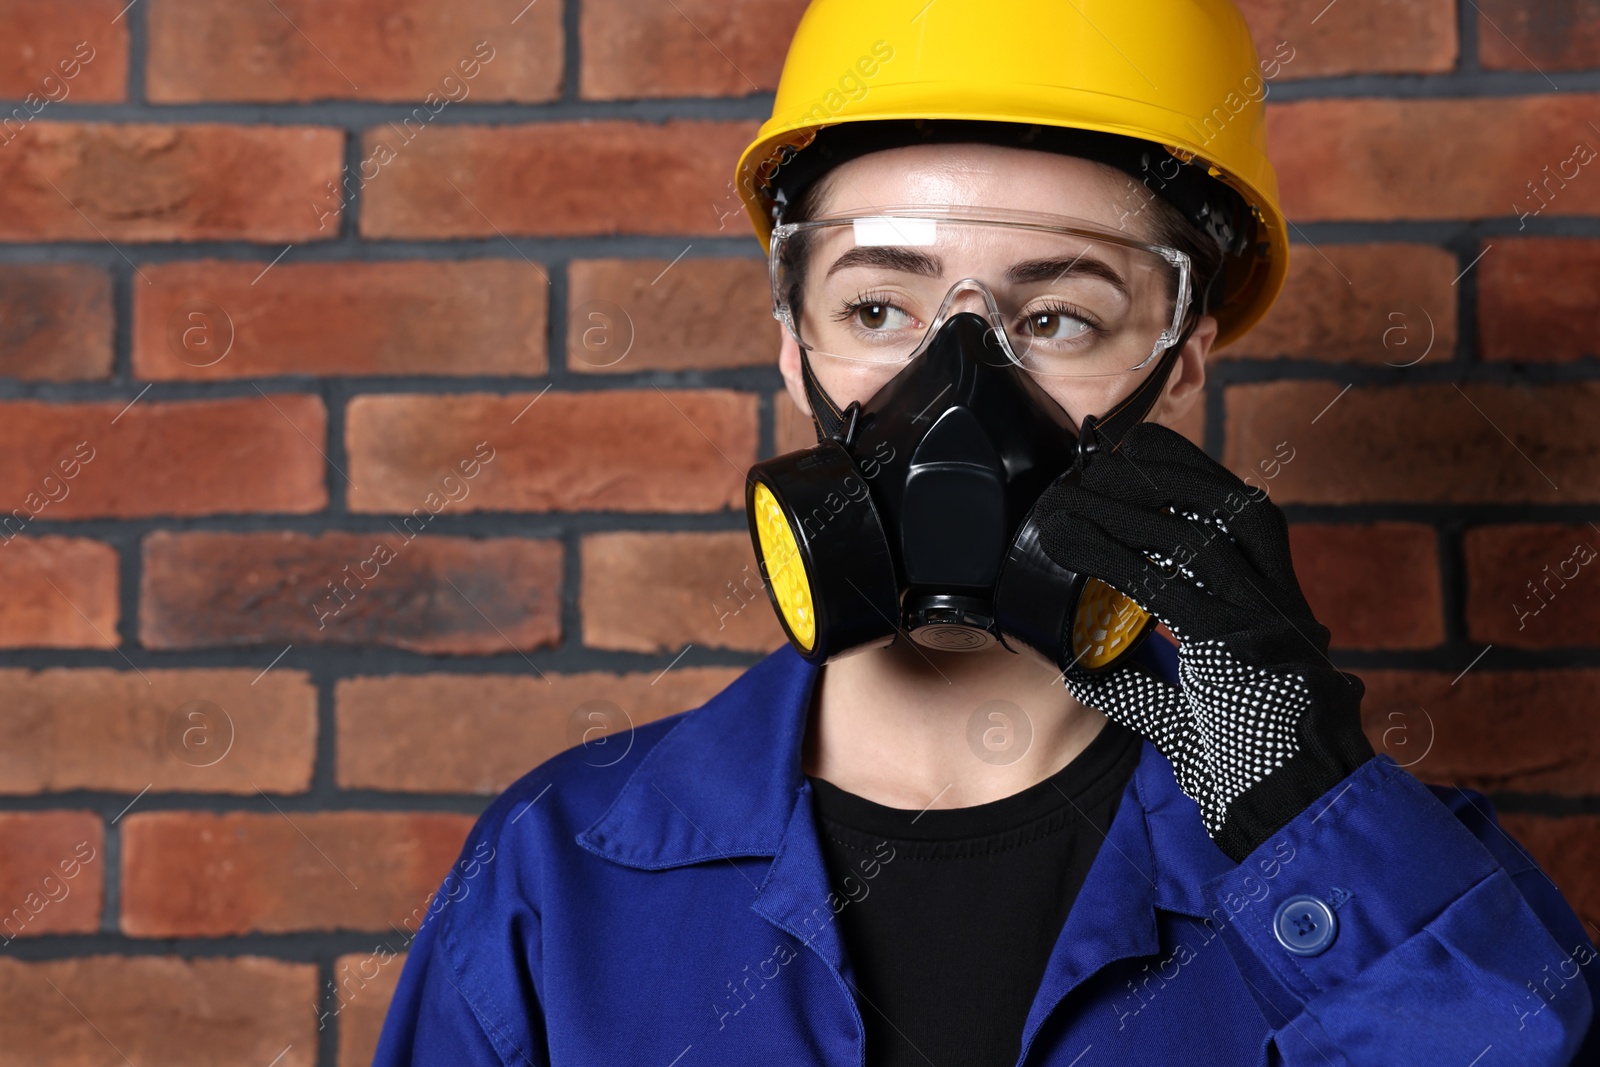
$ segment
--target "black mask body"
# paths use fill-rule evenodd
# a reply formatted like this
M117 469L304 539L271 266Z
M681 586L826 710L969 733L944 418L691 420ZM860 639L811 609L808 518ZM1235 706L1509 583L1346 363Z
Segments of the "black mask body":
M752 537L770 599L789 639L802 656L815 664L907 638L929 648L976 651L998 642L1015 652L1020 641L1054 661L1096 627L1077 613L1086 596L1104 611L1119 594L1053 563L1042 550L1029 513L1046 487L1073 468L1079 448L1104 447L1144 416L1158 395L1182 340L1163 354L1152 376L1103 420L1085 419L1085 438L1079 439L1070 417L1025 369L1011 362L988 320L966 311L949 316L923 350L863 405L854 402L842 412L822 388L804 354L805 385L818 427L818 446L757 463L748 474L746 498ZM1152 621L1128 601L1120 608L1136 628L1114 638L1115 656L1082 656L1085 666L1106 670L1131 652Z

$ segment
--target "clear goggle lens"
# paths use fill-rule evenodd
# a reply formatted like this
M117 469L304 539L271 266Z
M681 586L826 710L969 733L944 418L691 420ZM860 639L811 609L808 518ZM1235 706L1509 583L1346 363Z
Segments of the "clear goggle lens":
M928 207L880 210L872 215L780 225L773 232L770 267L775 315L810 353L870 364L898 364L914 359L945 319L959 311L973 311L989 319L1002 343L999 356L1036 374L1067 376L1115 375L1142 368L1176 340L1190 293L1190 261L1181 251L1135 241L1086 221L1025 213L948 216Z

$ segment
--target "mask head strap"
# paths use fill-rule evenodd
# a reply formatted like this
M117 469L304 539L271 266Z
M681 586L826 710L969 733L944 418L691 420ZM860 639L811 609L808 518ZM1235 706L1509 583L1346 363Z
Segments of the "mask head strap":
M836 441L848 448L854 443L857 421L861 406L859 402L853 401L842 411L823 388L809 361L808 349L801 347L802 380L806 395L811 408L819 445L830 439Z
M1103 416L1086 416L1082 423L1078 446L1080 456L1085 458L1097 450L1115 451L1128 431L1146 417L1160 396L1180 353L1198 324L1200 316L1191 314L1175 343L1164 351L1150 375L1131 393Z

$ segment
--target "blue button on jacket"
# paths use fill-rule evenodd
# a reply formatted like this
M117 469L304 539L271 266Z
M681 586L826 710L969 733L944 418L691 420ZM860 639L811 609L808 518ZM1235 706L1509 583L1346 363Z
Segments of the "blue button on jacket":
M818 671L785 644L702 706L552 757L498 796L480 817L412 939L376 1052L378 1067L409 1065L832 1065L862 1067L868 1060L854 978L835 917L852 902L824 870L800 748ZM1197 805L1178 790L1170 763L1148 742L1053 950L1024 1027L1020 1065L1166 1064L1293 1067L1600 1064L1600 1027L1588 1038L1600 964L1581 923L1540 868L1502 831L1485 796L1469 790L1424 785L1380 752L1237 865L1206 836ZM1336 916L1337 936L1317 955L1291 954L1274 934L1274 916L1285 899L1302 893L1326 902Z

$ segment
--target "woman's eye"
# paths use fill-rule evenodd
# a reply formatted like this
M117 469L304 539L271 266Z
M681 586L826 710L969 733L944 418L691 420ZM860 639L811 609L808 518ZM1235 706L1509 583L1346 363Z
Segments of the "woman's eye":
M1040 312L1030 315L1027 319L1029 335L1037 338L1048 339L1071 339L1089 331L1091 327L1085 320L1069 314L1060 312Z
M902 328L910 324L910 315L888 303L869 303L858 304L855 313L858 324L869 330L878 330Z

